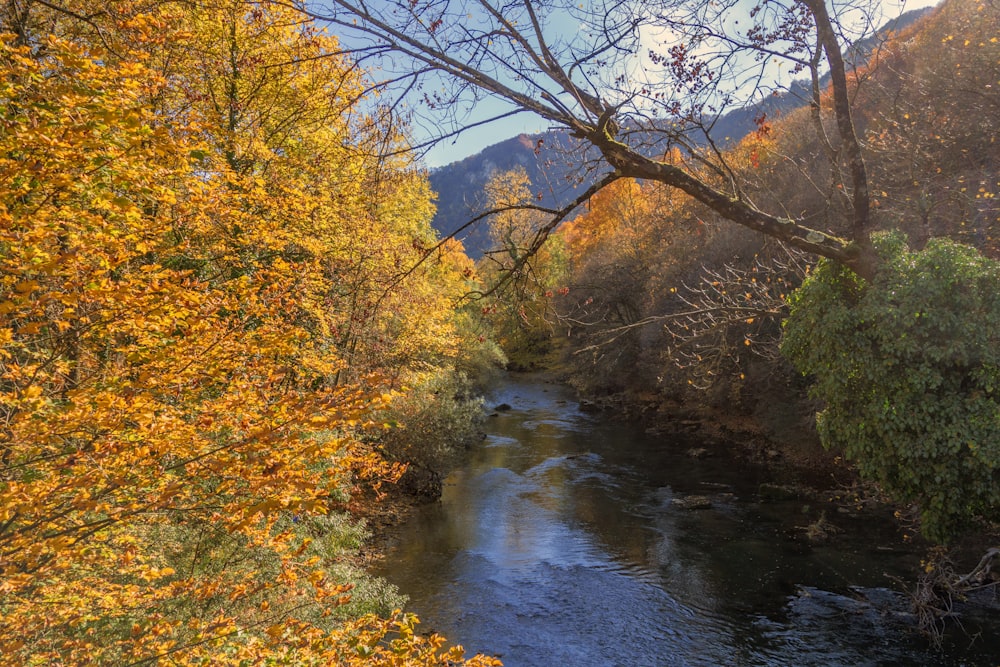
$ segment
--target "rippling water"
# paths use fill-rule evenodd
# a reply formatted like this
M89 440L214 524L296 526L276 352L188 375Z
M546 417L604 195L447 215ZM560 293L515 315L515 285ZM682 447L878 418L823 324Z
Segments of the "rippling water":
M1000 618L984 613L964 619L968 634L955 635L939 653L906 629L906 604L890 587L890 576L911 577L920 556L905 545L893 522L870 516L835 517L846 532L824 545L809 545L800 528L836 509L802 501L762 503L756 494L761 481L769 481L764 470L720 457L692 459L684 453L698 444L651 436L582 412L560 387L524 380L511 382L491 400L513 406L489 418L487 438L446 481L442 501L425 507L400 530L398 542L378 571L411 598L408 609L420 615L425 631L439 631L468 650L498 655L508 666L813 665L1000 665ZM673 499L695 494L711 498L709 510L681 509Z

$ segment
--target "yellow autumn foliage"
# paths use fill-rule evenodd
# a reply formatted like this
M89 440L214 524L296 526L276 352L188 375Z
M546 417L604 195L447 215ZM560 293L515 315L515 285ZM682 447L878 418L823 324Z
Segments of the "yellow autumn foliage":
M385 163L359 147L382 129L369 120L354 121L364 76L336 52L336 41L283 7L230 1L201 7L115 3L83 23L71 2L61 14L42 6L0 41L0 413L0 665L153 664L336 664L435 665L460 658L439 639L417 636L412 616L346 621L333 613L350 599L350 584L332 576L298 521L348 508L352 489L397 477L401 468L383 460L357 437L392 396L386 386L455 356L452 296L465 288L457 258L406 273L432 238L427 182L405 162Z

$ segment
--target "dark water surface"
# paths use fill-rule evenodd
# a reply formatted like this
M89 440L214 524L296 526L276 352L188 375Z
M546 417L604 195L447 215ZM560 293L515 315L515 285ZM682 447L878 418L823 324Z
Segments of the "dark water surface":
M836 508L800 500L760 502L759 483L770 480L764 470L718 456L694 460L684 452L698 444L648 435L624 425L581 413L569 394L559 386L523 379L513 380L490 399L513 407L488 419L486 439L446 481L442 501L425 507L401 529L398 542L378 571L411 599L407 609L420 615L423 630L440 632L472 653L496 654L510 667L544 666L773 665L1000 665L1000 618L985 612L965 617L966 634L956 634L939 653L905 629L907 608L888 575L911 577L919 561L892 522L866 516L831 515L845 531L823 544L810 545L800 529ZM710 496L711 509L682 509L676 500L691 495Z

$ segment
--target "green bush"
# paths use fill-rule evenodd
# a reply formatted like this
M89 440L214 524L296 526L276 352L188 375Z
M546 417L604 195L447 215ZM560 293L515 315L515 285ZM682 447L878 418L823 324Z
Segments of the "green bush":
M814 395L826 403L817 419L822 443L855 460L863 476L877 481L897 500L919 504L924 534L937 541L949 541L978 517L996 516L1000 503L1000 265L969 247L942 239L932 240L923 251L909 251L900 235L887 235L876 240L884 263L871 285L837 264L824 260L792 297L782 350L801 372L815 377Z
M395 400L382 416L384 422L395 424L393 428L379 435L379 441L385 454L392 460L403 462L436 473L444 473L454 462L457 454L464 450L465 446L480 438L480 429L485 413L483 399L475 393L470 382L461 375L443 373L428 378L422 383Z

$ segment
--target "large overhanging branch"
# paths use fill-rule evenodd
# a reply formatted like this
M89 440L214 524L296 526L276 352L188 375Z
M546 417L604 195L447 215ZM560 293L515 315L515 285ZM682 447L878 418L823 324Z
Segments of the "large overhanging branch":
M526 0L497 5L487 0L384 0L371 4L358 0L328 0L328 12L310 11L312 17L331 23L400 57L390 62L396 68L406 61L415 69L430 70L457 86L449 103L457 103L464 92L476 91L537 115L595 145L617 176L656 181L679 189L728 220L777 239L797 249L832 259L870 279L879 264L867 236L871 225L866 171L852 117L845 67L836 30L824 0L795 0L763 6L770 15L739 39L726 37L724 12L709 0L615 3L615 30L598 30L581 41L554 39L539 11L577 12L575 4L553 8ZM719 113L708 100L719 99L724 106L732 97L719 86L726 75L743 82L742 60L781 58L796 68L819 62L820 54L832 74L833 108L842 153L848 163L841 189L851 197L843 227L851 238L812 228L805 217L778 215L761 209L747 198L724 153L710 140L704 151L687 138L684 128L708 128ZM675 130L669 121L649 131L667 134L671 146L686 146L692 164L701 163L708 171L656 160L637 137L635 120L647 117L648 110L641 104L659 104L663 112L680 120ZM659 64L655 74L669 80L649 84L650 72L630 73L627 64L643 57L640 26L664 30L670 26L681 32L672 48L665 41L651 57ZM724 49L713 60L700 61L696 50L708 40L714 40ZM701 116L678 116L673 108L681 101ZM724 192L705 173L725 174L729 181ZM588 15L595 27L604 19L602 7L594 6ZM670 103L643 90L651 85L674 98ZM754 90L761 90L762 70L750 77ZM719 70L705 74L704 62L714 62ZM674 11L687 12L679 19Z
M355 3L344 0L329 0L332 7L342 11L324 14L308 10L302 11L312 18L338 26L348 31L361 33L383 44L391 50L444 74L508 100L517 106L559 124L567 124L571 122L562 107L541 102L544 97L541 90L537 99L513 88L470 64L451 56L433 40L424 41L393 26L372 12L361 2Z
M843 263L862 275L869 275L857 243L813 229L791 218L773 215L760 210L738 197L725 194L678 166L646 157L622 143L615 140L603 120L588 137L620 176L656 181L679 189L728 220L775 238L795 248Z

